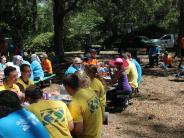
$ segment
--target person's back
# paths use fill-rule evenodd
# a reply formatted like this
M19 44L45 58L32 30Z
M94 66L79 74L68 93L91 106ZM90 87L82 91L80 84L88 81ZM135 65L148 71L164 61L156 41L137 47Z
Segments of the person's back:
M133 58L132 63L134 63L137 70L138 76L138 81L137 79L138 85L140 85L142 77L142 69L139 63L134 59Z
M47 131L41 123L34 114L33 114L25 109L21 109L21 110L16 111L12 113L5 117L1 118L0 119L0 137L7 138L50 138L50 137Z
M37 78L35 77L39 78L43 78L44 77L44 73L42 69L41 65L38 61L34 60L33 62L32 60L31 66L31 70L32 68L34 78Z
M72 101L69 105L69 109L73 118L75 124L76 123L83 123L83 127L84 129L82 134L77 137L80 138L99 138L101 137L102 121L102 115L101 117L102 112L100 106L100 102L98 97L95 93L91 88L84 88L86 89L81 89L73 95L73 97Z
M28 109L36 115L40 121L42 121L44 125L48 130L52 138L60 138L58 137L65 138L71 138L71 135L69 129L68 122L73 120L72 119L72 118L66 105L66 104L60 101L44 100L42 100L38 102L30 105L29 107L28 105Z
M131 87L128 81L127 74L123 73L122 74L119 80L118 79L118 84L117 89L119 90L123 90L124 92L131 93L132 89L131 91Z

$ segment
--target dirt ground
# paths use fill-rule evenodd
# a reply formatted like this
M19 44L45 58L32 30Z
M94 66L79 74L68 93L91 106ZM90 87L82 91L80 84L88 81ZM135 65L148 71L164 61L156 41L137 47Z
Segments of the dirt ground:
M103 138L184 138L184 82L169 81L168 77L164 77L162 68L156 68L152 69L146 68L143 71L143 78L142 83L140 89L142 97L133 98L132 100L133 104L128 106L126 110L120 113L109 114L109 125L104 126L103 133ZM56 92L60 90L57 84L53 84L51 87L44 89L47 91L54 91Z

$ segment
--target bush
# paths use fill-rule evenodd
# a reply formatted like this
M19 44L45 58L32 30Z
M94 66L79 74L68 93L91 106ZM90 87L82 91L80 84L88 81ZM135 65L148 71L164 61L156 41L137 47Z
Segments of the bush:
M26 50L30 50L34 52L42 52L47 50L48 51L53 51L53 39L54 35L53 32L49 32L45 33L42 33L32 38L27 40L24 44L24 49Z

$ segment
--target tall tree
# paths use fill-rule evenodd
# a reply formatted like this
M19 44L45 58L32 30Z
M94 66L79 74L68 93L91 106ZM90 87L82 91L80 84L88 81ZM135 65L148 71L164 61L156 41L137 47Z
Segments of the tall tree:
M64 35L64 19L67 14L72 11L76 8L79 1L80 0L53 0L53 9L54 25L54 40L55 50L56 54L60 57L64 56L64 49L63 45Z
M184 34L184 0L179 0L180 16L179 21L179 36L183 36Z

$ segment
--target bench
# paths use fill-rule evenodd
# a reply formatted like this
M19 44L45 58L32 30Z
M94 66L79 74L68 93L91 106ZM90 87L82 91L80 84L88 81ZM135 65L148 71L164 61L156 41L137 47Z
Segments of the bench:
M45 77L35 81L33 81L35 85L36 84L43 83L45 81L49 81L50 86L52 83L51 78L55 77L56 75L57 74L53 74L49 76L47 76Z

